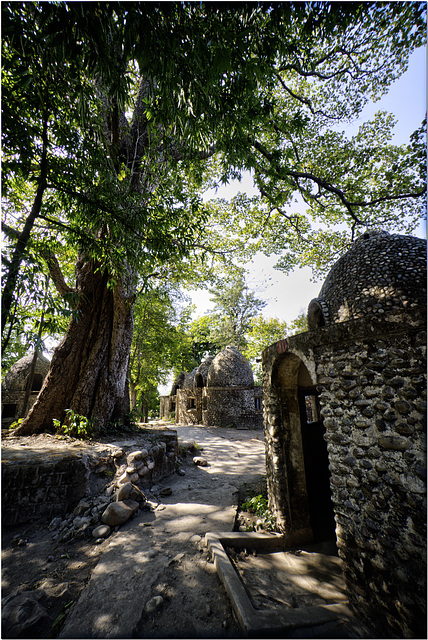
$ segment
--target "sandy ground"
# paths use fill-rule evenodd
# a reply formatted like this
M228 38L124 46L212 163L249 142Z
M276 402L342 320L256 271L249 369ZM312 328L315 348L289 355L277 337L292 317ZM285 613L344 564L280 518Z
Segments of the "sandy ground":
M174 475L158 483L147 496L157 507L141 511L101 544L97 545L89 538L62 543L52 540L52 533L45 527L23 526L4 529L2 537L2 599L20 594L23 608L27 607L29 620L39 612L45 612L21 637L45 638L56 637L74 638L111 637L164 638L243 637L234 617L229 599L220 583L202 541L208 531L231 531L234 527L238 504L245 493L258 486L265 472L263 433L258 431L176 426L180 443L195 441L200 447L196 454L206 459L208 467L195 466L192 455L183 456L181 469L184 475ZM9 632L4 628L2 637L18 637ZM159 497L164 489L170 490L169 496Z

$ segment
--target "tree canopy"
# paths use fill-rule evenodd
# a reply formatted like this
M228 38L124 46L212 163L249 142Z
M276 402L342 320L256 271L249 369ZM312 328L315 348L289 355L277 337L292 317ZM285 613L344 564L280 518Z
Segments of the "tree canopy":
M212 324L210 334L213 341L222 349L228 345L232 345L242 352L246 344L245 335L249 329L251 321L267 303L257 298L254 292L250 291L242 275L228 283L224 283L222 289L210 289L214 306L211 316Z
M279 253L283 270L305 263L322 268L369 226L411 231L422 213L425 190L423 127L416 131L405 148L391 145L392 116L379 114L350 139L339 128L358 117L367 101L379 98L406 68L411 51L423 44L425 36L425 5L419 2L397 3L264 2L233 4L180 2L164 3L116 2L3 2L2 6L3 50L3 197L7 205L6 224L12 229L10 255L6 256L1 329L8 334L20 293L20 280L31 252L36 251L73 314L64 342L56 353L49 381L22 428L41 429L69 408L100 421L108 419L123 392L132 341L133 311L137 292L154 281L166 264L177 276L202 280L219 259L231 270L233 261L244 261L257 250ZM242 194L231 203L205 203L202 190L238 176L251 169L260 195L252 200ZM55 255L60 244L77 254L75 284L61 277ZM307 204L307 214L292 212L297 195ZM68 383L58 373L67 365L71 374ZM76 343L88 345L77 353Z

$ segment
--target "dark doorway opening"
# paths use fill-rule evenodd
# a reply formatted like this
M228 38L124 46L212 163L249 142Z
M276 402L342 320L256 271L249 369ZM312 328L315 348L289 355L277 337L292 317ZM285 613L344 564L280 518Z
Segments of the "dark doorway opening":
M299 389L299 401L305 473L311 525L315 542L321 542L335 540L335 524L330 485L329 461L326 441L324 440L325 428L321 419L317 392L315 388L309 389Z
M195 377L195 386L198 388L202 388L205 386L203 377L201 374L197 374Z
M17 406L16 404L8 403L3 406L2 413L2 419L7 419L14 418L16 414L16 410Z
M42 387L43 383L43 377L40 373L35 373L33 377L33 379L31 391L36 392L40 391Z

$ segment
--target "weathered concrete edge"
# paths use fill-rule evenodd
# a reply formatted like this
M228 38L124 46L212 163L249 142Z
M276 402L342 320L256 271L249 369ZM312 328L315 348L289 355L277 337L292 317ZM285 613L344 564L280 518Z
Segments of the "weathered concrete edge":
M229 596L240 625L247 635L251 636L255 633L260 632L284 630L327 623L334 620L354 617L348 606L344 603L310 607L305 607L303 617L302 610L298 611L287 608L278 611L255 609L252 604L244 586L228 557L224 546L270 551L284 551L284 536L278 534L246 533L241 532L237 533L225 532L214 533L208 532L205 537L205 543L211 553L217 573Z

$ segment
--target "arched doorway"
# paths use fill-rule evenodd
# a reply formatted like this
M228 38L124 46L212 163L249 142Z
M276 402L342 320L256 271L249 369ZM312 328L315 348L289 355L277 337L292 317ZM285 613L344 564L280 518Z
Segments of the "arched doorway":
M199 373L200 374L196 374L195 379L195 385L197 388L201 388L205 387L203 376Z
M335 524L330 485L329 460L326 441L324 440L325 428L322 421L318 399L318 394L315 387L307 387L298 389L303 452L310 524L313 532L314 542L330 541L335 539Z
M315 376L312 378L306 365L297 354L288 351L278 356L272 370L273 393L271 406L277 406L278 415L270 417L271 423L281 425L271 437L273 458L268 462L272 475L269 491L277 494L270 502L275 505L285 532L294 543L322 542L335 540L335 526L333 506L331 497L329 464L327 444L324 438L325 430L320 412Z

